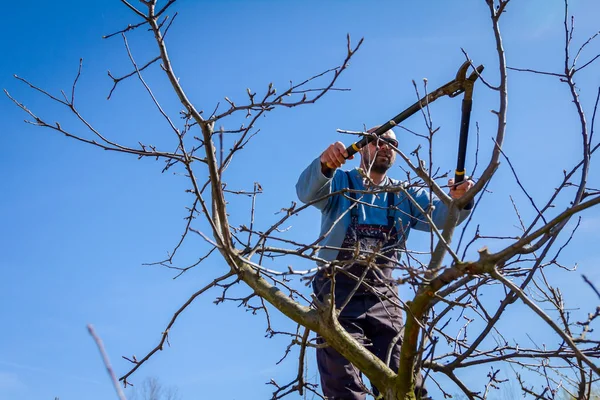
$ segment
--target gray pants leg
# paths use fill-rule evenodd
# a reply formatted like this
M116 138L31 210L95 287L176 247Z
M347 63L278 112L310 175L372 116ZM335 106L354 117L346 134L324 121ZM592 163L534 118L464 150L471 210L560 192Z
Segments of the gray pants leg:
M320 375L323 395L330 400L365 400L367 388L363 384L360 371L355 367L332 347L323 347L316 350L317 363ZM344 329L365 346L366 336L363 327L366 316L364 299L364 295L355 295L342 311L338 319ZM325 294L329 293L331 289L329 280L319 277L313 281L313 290L317 297L322 300ZM335 306L339 309L346 299L347 294L351 291L351 286L346 288L341 285L336 286ZM324 340L319 336L316 341L320 344L324 344Z
M366 314L365 325L365 333L372 343L372 348L369 350L385 363L390 346L398 334L404 327L402 314L402 310L397 306L388 301L382 300L374 296L370 296ZM402 338L396 341L391 350L391 355L388 366L396 373L399 369ZM419 372L416 377L416 391L417 397L426 395L427 391L423 384L422 376ZM389 289L385 294L393 299L393 293ZM374 392L377 396L380 392L374 387Z
M339 322L348 332L385 363L389 345L403 326L401 309L388 301L383 301L373 294L365 293L357 293L346 306L340 315ZM356 368L334 349L330 347L317 348L317 363L321 378L322 391L325 397L330 400L364 400L366 396L366 389L362 381L360 373ZM398 341L393 347L389 365L392 370L398 371L401 341ZM422 378L420 373L417 377L417 386L421 392L420 395L425 395L426 391L422 386ZM344 299L343 293L336 293L336 302L338 307L343 303ZM318 343L323 343L322 339L318 337ZM375 387L373 392L378 393Z

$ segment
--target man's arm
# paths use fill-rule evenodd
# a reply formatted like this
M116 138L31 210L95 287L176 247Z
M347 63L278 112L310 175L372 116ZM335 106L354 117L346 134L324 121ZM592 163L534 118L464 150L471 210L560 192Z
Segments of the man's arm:
M348 155L342 142L337 142L332 144L302 172L296 185L296 189L298 197L302 202L307 203L331 193L334 191L332 183L335 175L336 169L345 163ZM333 198L330 197L314 204L319 209L324 210L331 202Z
M322 172L320 158L316 158L301 174L296 184L296 190L299 200L304 203L308 203L316 199L324 196L332 192L332 181L333 171L329 177ZM332 198L328 198L314 204L314 206L321 210L325 209Z
M448 214L448 207L434 194L423 188L417 189L408 189L409 193L414 200L419 204L420 208L426 212L429 210L430 205L434 208L431 214L431 218L433 222L438 229L442 229ZM427 219L415 205L410 203L413 219L411 225L413 228L424 231L430 231L431 228ZM454 184L454 179L449 179L450 195L453 199L457 199L463 196L474 184L471 180L467 180L456 186ZM464 209L460 211L459 219L457 225L464 221L469 216L472 204L468 204Z

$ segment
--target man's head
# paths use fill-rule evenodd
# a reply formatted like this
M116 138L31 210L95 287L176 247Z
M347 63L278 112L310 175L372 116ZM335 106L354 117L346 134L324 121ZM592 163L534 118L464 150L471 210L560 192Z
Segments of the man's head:
M371 171L378 174L385 174L389 168L393 165L396 157L396 153L390 145L397 147L398 143L395 134L392 130L388 130L378 138L372 141L366 146L361 149L361 167L366 171ZM368 130L369 134L378 128L377 126Z

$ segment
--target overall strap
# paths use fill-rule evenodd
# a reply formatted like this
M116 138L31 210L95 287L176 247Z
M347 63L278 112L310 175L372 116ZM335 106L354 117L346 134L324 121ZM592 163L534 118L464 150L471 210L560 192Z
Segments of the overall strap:
M357 193L353 191L355 188L352 181L351 176L349 171L345 171L347 177L348 183L348 189L350 189L349 195L355 204L358 200L357 195ZM350 211L352 217L356 216L357 218L358 216L358 204L355 205L357 206L352 207Z
M396 195L395 197L395 192L388 192L387 195L388 200L387 207L387 211L388 229L391 231L395 224L394 211L395 205L396 207L395 201Z

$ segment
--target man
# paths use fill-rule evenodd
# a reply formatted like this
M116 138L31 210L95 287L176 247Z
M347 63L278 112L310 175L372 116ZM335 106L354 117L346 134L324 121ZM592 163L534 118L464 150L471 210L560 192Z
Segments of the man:
M320 300L334 288L335 304L339 311L339 321L344 328L384 362L389 356L389 366L393 371L398 371L401 340L396 340L388 357L388 351L403 326L401 309L398 300L398 290L391 273L399 264L398 252L404 250L405 241L411 228L429 231L428 219L422 214L432 208L431 219L439 228L444 222L449 209L435 196L430 197L428 189L404 187L405 191L398 189L403 184L388 177L387 172L395 161L397 142L394 132L390 130L360 150L360 169L345 171L339 169L349 157L342 142L333 143L303 171L296 186L299 199L305 203L312 202L322 213L319 256L329 263L322 265L313 282L313 290ZM323 393L327 399L364 400L366 395L360 374L353 365L331 347L324 346L317 349L317 359ZM474 185L468 180L455 187L450 179L450 196L456 200ZM419 374L417 378L417 397L427 395ZM470 211L462 209L459 222L465 219ZM331 196L326 195L345 189L344 193Z

